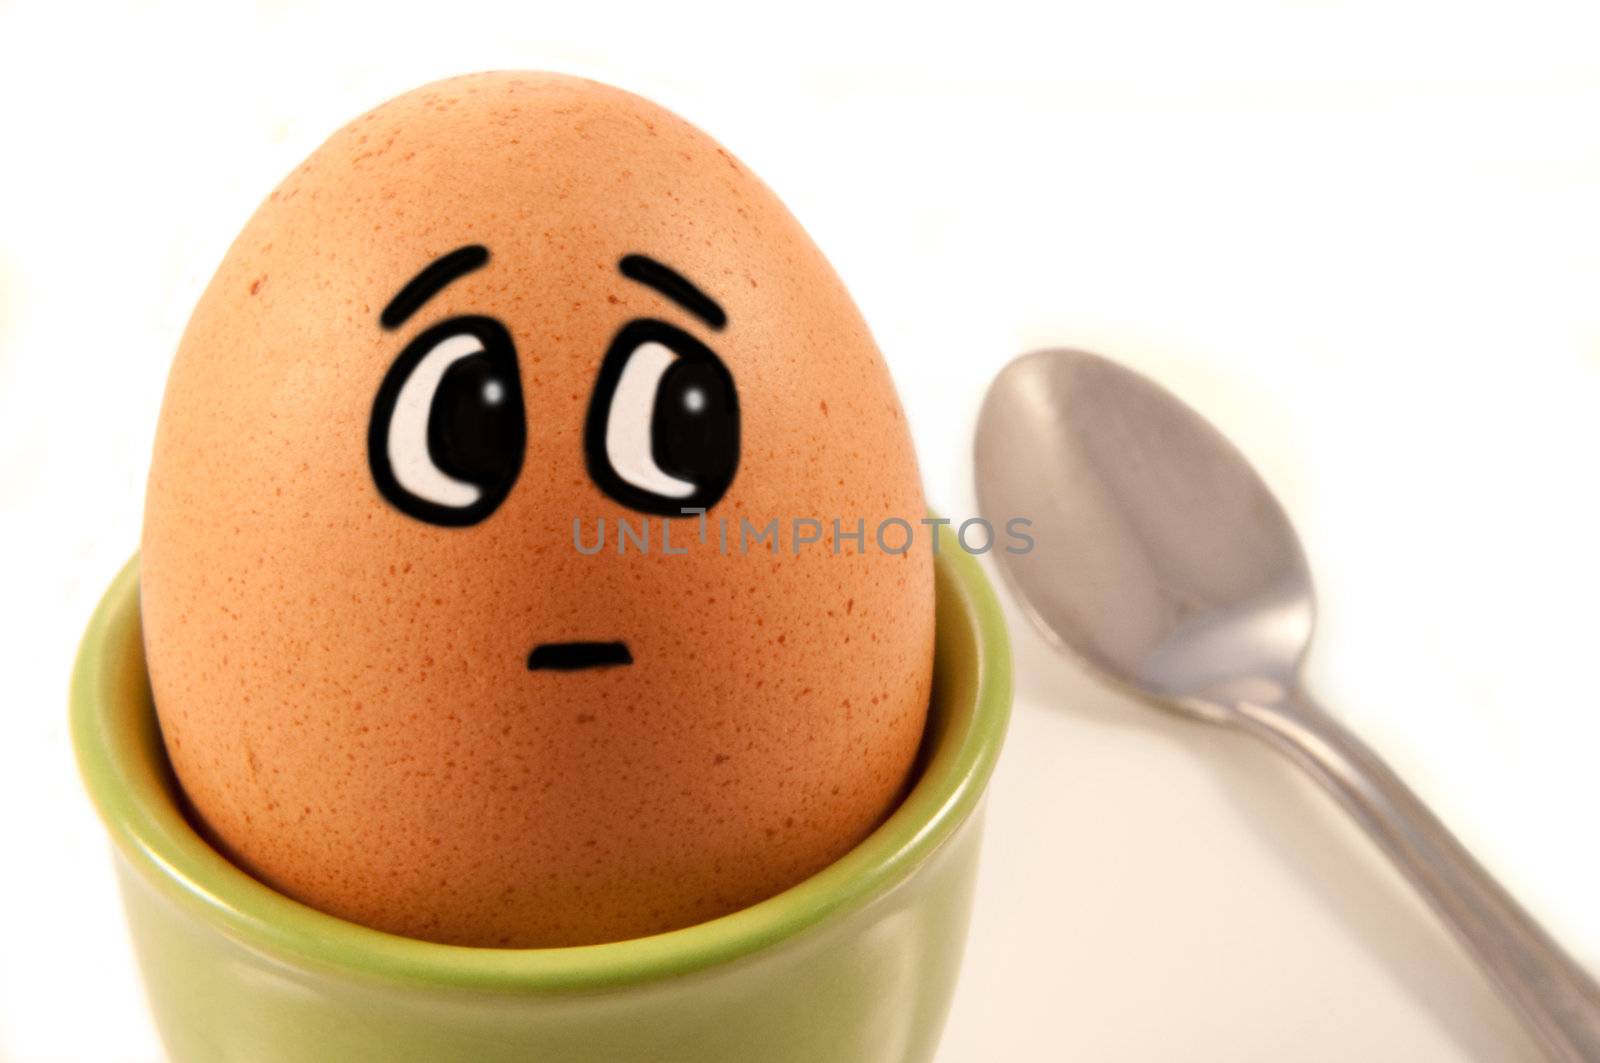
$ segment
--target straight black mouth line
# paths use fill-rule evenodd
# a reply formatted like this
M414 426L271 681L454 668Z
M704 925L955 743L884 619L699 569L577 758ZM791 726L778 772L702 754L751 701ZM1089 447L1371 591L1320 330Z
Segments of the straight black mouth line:
M604 642L586 642L541 643L530 652L527 664L528 670L546 670L569 671L589 668L631 664L633 659L625 643L620 641Z

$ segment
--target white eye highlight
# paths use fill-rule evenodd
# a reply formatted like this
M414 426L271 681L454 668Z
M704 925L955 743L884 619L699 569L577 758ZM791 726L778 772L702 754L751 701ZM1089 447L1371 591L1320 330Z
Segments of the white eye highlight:
M672 350L660 342L650 341L636 346L628 356L611 398L604 439L606 457L617 476L634 487L667 498L686 498L696 493L695 483L669 475L659 467L653 454L652 425L659 387L663 376L678 357Z
M470 507L479 501L483 492L478 486L450 476L438 468L430 454L428 432L432 405L442 379L451 366L462 359L484 351L483 341L473 333L459 332L445 337L431 347L415 365L400 388L389 423L385 445L389 466L396 481L410 494L433 505L455 508Z

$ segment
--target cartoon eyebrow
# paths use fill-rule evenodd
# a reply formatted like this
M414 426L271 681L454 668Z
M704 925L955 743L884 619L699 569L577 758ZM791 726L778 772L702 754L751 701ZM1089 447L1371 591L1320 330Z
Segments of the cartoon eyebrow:
M726 314L720 306L685 277L669 267L645 255L629 254L620 259L619 269L624 276L650 287L698 317L714 330L721 330L727 323Z
M397 329L429 299L454 280L485 265L490 258L486 246L474 244L461 247L436 259L405 285L382 311L379 322L385 330Z

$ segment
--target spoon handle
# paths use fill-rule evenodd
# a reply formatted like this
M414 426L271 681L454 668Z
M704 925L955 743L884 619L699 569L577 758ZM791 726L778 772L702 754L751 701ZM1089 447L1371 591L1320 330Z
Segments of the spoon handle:
M1600 1063L1600 987L1505 890L1374 751L1298 689L1279 700L1241 702L1238 706L1244 726L1296 760L1355 817L1450 927L1517 1012L1549 1058L1560 1063Z

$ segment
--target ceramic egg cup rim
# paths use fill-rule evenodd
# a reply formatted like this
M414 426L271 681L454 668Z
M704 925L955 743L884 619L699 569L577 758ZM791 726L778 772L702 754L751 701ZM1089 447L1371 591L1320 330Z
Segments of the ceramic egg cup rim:
M171 797L170 769L161 748L153 710L146 697L130 716L116 691L127 686L129 666L146 685L138 620L138 556L129 561L100 601L79 649L72 680L71 729L80 772L119 853L141 877L197 918L242 945L292 966L437 987L524 993L605 989L679 975L735 960L786 940L842 911L858 908L911 875L971 814L988 784L1012 706L1008 635L993 591L976 559L947 541L935 560L940 613L948 608L965 629L956 636L971 647L970 704L945 706L943 728L911 791L874 833L831 865L777 895L719 918L665 933L593 945L522 949L448 945L391 934L320 912L262 884L222 856L196 833Z

